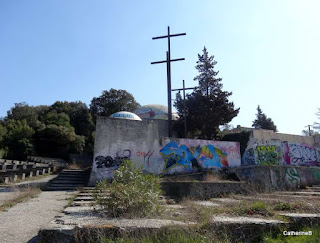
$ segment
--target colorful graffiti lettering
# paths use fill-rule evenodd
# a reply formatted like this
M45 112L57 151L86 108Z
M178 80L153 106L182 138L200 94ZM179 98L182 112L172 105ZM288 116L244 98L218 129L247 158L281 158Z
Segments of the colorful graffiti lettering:
M144 159L144 164L145 162L148 166L150 165L150 161L149 161L151 156L153 155L154 151L155 150L150 150L146 153L147 152L138 151L136 152L136 156L141 157L145 158Z
M282 159L281 153L281 149L278 147L274 145L261 145L256 147L258 157L257 155L257 157L259 161L259 164L271 164L275 165L280 164L280 163Z
M255 163L255 159L254 150L253 148L249 148L249 149L245 151L243 155L243 159L244 165L254 165Z
M315 168L313 168L312 167L311 172L314 178L315 177L318 183L319 181L320 183L320 170Z
M202 168L212 168L217 167L219 168L224 167L228 167L227 154L220 149L216 148L212 145L198 146L189 148L185 145L180 145L175 142L170 142L161 149L160 152L165 161L165 165L163 171L166 172L176 166L183 166L187 171L198 170Z
M315 149L313 148L297 144L291 144L286 142L283 144L284 152L284 159L287 164L296 165L318 165Z
M297 170L295 169L297 168L286 168L285 171L285 178L286 182L288 182L290 184L299 185L301 183L301 179L299 174Z
M129 150L123 150L121 154L118 150L118 152L116 152L116 156L113 158L110 156L99 156L95 157L96 167L99 168L103 168L103 164L105 168L109 168L116 167L120 166L123 162L125 160L126 160L130 159L131 153L131 151Z

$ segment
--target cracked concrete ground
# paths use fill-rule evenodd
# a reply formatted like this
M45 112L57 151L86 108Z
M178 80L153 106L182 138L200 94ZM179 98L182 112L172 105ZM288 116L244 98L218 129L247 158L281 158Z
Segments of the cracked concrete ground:
M67 199L72 197L75 192L57 191L50 191L46 192L41 192L38 197L16 205L11 208L9 208L7 212L0 212L0 217L1 221L0 228L0 243L17 243L36 242L37 235L40 228L45 227L50 224L50 223L54 218L68 203Z

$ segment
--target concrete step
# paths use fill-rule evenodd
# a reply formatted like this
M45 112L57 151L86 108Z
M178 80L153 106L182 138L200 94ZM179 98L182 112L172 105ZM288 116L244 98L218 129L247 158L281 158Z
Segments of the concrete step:
M71 180L73 181L67 180L55 180L50 184L82 184L86 185L87 183L87 181L81 180Z
M295 223L296 224L306 226L314 225L318 225L320 222L320 214L301 213L279 213L279 215L283 216L289 219L290 221Z
M77 187L50 187L50 186L44 189L47 191L74 191L80 189Z
M87 178L79 178L81 177L77 178L62 178L59 177L55 178L55 180L64 181L76 181L83 180L87 181Z
M71 206L76 207L80 206L82 207L86 206L86 207L90 206L94 206L96 203L92 201L74 201L71 205Z
M66 172L81 172L88 173L88 171L80 169L64 169L61 171Z
M49 187L54 187L58 188L69 187L77 188L78 187L80 188L86 186L86 184L50 184Z
M276 192L277 194L286 195L296 195L311 196L320 196L320 192L306 191L283 191L281 192Z
M79 196L75 198L74 201L95 201L93 197L87 196L83 196L79 197Z

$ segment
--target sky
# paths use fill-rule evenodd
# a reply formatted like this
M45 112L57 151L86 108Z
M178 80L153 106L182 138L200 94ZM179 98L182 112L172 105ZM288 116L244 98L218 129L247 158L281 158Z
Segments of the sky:
M173 0L154 1L66 0L0 0L0 117L4 117L15 102L25 102L32 106L41 105L50 105L57 101L82 101L89 105L92 98L100 96L103 90L116 89L124 89L131 93L141 105L154 104L167 105L166 64L151 65L150 62L165 60L167 47L166 39L152 40L155 36L165 35L169 25L172 33L186 33L186 36L171 38L171 58L185 58L185 61L172 63L172 88L181 88L184 79L188 88L198 85L193 79L197 74L195 67L198 55L206 47L210 55L214 55L217 64L215 68L223 84L223 90L234 92L229 98L240 111L239 115L230 122L233 126L251 127L259 105L264 113L272 119L281 133L298 134L309 125L319 120L315 114L320 107L318 95L320 88L319 58L320 54L320 0L209 0L205 1Z

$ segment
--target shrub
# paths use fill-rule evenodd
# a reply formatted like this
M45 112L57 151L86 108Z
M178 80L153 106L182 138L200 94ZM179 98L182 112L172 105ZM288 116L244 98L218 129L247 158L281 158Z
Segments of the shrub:
M143 217L160 212L159 198L162 193L159 182L159 177L152 175L142 173L141 168L137 168L129 161L125 161L118 169L114 171L113 181L111 183L106 180L97 184L94 196L98 204L105 208L111 216L116 217L122 216L131 217Z
M248 203L244 203L240 204L237 210L236 210L238 214L243 215L254 215L254 214L266 216L272 216L273 214L265 203L261 201L257 201L249 204Z

